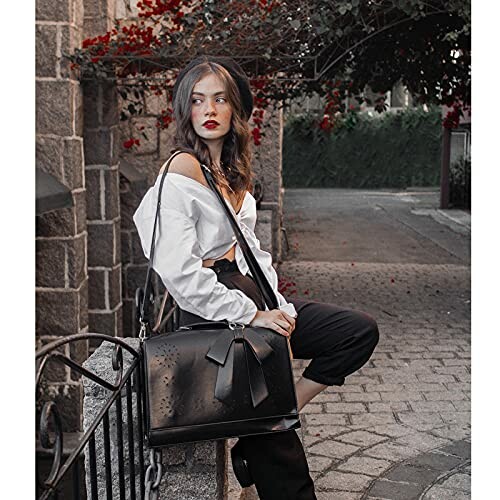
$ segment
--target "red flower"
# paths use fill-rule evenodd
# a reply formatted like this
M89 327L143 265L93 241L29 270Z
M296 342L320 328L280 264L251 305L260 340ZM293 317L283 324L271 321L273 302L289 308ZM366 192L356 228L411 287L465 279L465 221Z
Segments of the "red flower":
M139 145L140 143L140 141L138 139L130 138L123 143L123 145L126 149L130 149L131 148L135 145Z

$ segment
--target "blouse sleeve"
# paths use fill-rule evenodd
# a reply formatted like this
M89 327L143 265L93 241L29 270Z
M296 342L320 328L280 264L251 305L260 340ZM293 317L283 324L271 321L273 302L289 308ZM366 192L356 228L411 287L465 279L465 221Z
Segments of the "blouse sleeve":
M161 208L158 226L157 228L153 269L158 273L166 287L178 304L180 308L209 320L226 320L249 324L257 312L257 305L241 291L237 289L229 289L217 280L217 276L212 270L202 266L202 259L196 232L195 221L184 213L172 208ZM142 236L144 254L149 258L149 248L144 244L148 239ZM152 233L149 239L151 243Z

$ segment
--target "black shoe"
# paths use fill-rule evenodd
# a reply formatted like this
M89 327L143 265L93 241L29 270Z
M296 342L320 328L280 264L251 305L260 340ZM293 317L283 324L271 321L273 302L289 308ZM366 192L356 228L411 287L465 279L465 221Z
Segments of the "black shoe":
M250 474L247 464L244 459L242 448L242 444L239 439L236 444L231 448L231 453L232 465L234 473L240 485L244 488L251 486L254 482Z

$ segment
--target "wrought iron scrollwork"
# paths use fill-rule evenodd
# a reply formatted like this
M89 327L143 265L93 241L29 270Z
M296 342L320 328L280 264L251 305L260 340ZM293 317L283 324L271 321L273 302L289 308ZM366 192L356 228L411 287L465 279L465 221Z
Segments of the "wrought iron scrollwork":
M95 431L102 422L109 424L109 411L113 403L118 411L122 412L121 399L122 388L126 391L126 410L128 426L127 440L129 452L129 472L134 473L134 454L134 429L132 423L132 396L135 391L137 404L139 465L144 468L142 425L142 396L140 364L141 353L119 338L96 333L69 335L48 344L36 352L36 383L37 399L42 394L41 387L47 367L53 363L59 363L87 378L110 392L109 397L94 420L87 428L65 460L63 456L63 427L60 413L55 402L51 400L45 402L40 412L38 428L38 438L41 449L53 456L49 474L44 480L37 479L40 490L39 500L49 499L53 496L62 480L82 455L83 450L88 446L89 453L95 452ZM78 363L60 350L76 342L91 340L91 339L114 343L111 365L116 374L112 383ZM87 498L97 498L97 483L94 457L90 459L91 479L90 490ZM119 463L120 475L124 476L123 435L116 438L121 440ZM144 479L144 471L140 470L139 498L143 499L145 494ZM124 350L132 356L132 362L124 374ZM120 477L120 492L125 487ZM110 482L109 478L105 487L109 492ZM135 498L135 487L131 498ZM136 383L132 385L133 375ZM118 427L122 430L122 421Z

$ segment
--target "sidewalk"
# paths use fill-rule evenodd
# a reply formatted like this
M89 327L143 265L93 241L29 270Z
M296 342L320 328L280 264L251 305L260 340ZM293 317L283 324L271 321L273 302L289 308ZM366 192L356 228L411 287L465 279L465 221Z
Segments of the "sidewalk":
M469 499L470 493L470 214L462 211L438 211L438 190L407 190L287 189L285 195L285 224L290 245L288 256L279 269L279 277L294 282L297 292L294 296L335 303L365 311L378 320L380 341L370 361L341 387L330 387L311 401L301 412L302 427L299 433L304 443L319 500L392 499ZM294 360L294 372L298 378L308 361ZM257 498L251 487L233 498Z

